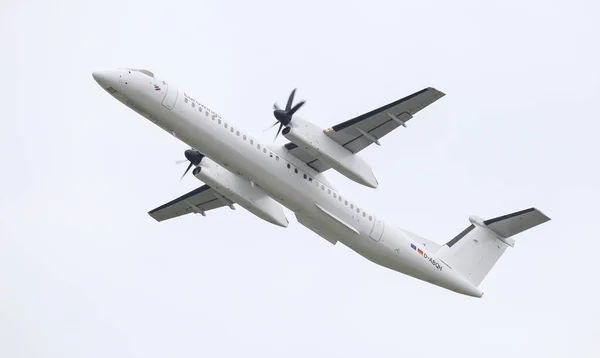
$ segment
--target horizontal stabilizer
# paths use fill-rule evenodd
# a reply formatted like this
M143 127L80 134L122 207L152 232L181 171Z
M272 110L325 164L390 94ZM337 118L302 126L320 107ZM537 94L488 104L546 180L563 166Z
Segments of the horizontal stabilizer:
M487 228L488 228L498 235L504 238L508 238L550 220L550 218L535 208L531 208L525 210L483 221Z

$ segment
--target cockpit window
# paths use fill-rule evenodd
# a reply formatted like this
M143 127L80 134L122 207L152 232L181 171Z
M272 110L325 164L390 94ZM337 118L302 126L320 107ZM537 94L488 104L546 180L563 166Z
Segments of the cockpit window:
M154 78L154 74L150 71L143 69L125 68L123 68L132 71L134 71L142 73L147 75L153 78Z
M154 74L151 72L147 70L143 69L140 69L137 71L145 74L153 78L154 78Z

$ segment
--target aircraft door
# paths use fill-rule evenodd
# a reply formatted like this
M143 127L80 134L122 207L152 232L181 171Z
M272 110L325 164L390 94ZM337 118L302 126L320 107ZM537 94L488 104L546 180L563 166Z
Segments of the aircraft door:
M370 238L378 242L381 238L383 234L384 228L384 222L381 220L375 217L374 220L374 224L370 234Z
M174 87L170 86L165 82L163 81L166 87L166 94L164 98L163 97L162 105L171 110L173 109L178 95L178 89Z

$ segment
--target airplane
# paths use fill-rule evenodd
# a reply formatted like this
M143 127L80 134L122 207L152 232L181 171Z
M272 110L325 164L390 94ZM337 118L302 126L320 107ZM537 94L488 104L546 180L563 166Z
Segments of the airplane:
M223 207L234 209L236 204L269 223L286 228L290 224L282 208L290 209L299 223L334 245L339 242L376 264L463 295L479 298L484 294L478 287L508 247L514 247L514 236L551 219L535 207L486 220L470 215L468 228L442 245L395 226L334 188L323 174L331 168L350 179L369 188L375 188L379 185L369 165L358 153L372 144L378 145L385 135L406 124L418 112L445 95L436 89L429 87L357 117L324 129L297 115L304 101L294 104L295 89L289 96L285 107L274 105L275 126L279 124L275 139L281 134L290 142L282 145L263 143L217 113L193 96L145 69L117 68L92 71L93 78L110 95L190 147L183 153L189 164L182 178L194 167L192 174L204 184L196 189L150 211L149 215L159 222L192 213L206 216L206 212Z

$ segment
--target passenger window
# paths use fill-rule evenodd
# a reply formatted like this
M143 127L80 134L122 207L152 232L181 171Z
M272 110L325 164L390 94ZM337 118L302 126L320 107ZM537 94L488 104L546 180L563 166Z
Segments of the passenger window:
M224 123L224 128L228 128L228 124L226 123Z
M342 197L340 195L339 197L339 201L341 202L342 201Z
M266 148L263 148L263 153L265 153L266 155L267 151Z
M238 130L236 133L237 136L240 136L240 132Z
M310 177L308 178L309 182L312 182L313 178L312 180L312 177Z
M279 162L279 157L278 156L275 157L277 162L278 160Z
M329 188L327 191L328 194L331 194L331 190Z
M247 136L245 135L243 135L243 140L246 140L247 138Z
M289 170L291 167L291 166L288 162L287 167Z
M325 189L323 184L322 186L321 184L321 189L324 190Z
M307 179L307 175L305 174L303 174L303 178L306 179Z
M351 209L354 209L354 205L352 203L350 206Z
M231 132L233 133L234 132L234 128L232 126L231 128Z
M187 103L188 103L188 98L184 98L184 102Z
M253 139L250 139L250 144L253 145L254 143Z
M191 104L194 109L195 107L195 102L192 102Z
M218 119L218 123L221 124L222 123L221 119Z
M271 152L270 151L269 155L272 159L273 156L273 153Z
M366 217L366 212L363 211L363 217Z
M257 144L257 149L261 150L259 149L261 148L260 144Z
M369 221L372 221L372 217L373 216L369 215Z
M296 168L294 168L294 172L297 174L298 173L298 169Z
M337 194L335 192L333 195L334 198L337 198Z
M356 209L357 213L360 213L360 209L357 207Z

